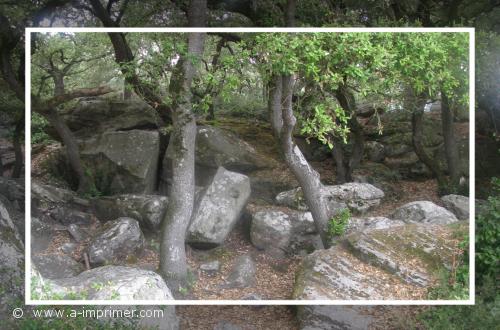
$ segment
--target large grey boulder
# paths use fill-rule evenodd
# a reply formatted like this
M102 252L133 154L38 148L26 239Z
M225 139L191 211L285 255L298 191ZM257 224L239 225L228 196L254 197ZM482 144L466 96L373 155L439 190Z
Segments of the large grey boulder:
M108 131L112 131L138 129L158 129L161 125L161 120L157 111L142 101L112 101L101 99L95 99L90 101L82 101L75 107L69 108L61 113L61 116L75 135L79 138L86 138Z
M10 318L12 314L12 310L15 306L15 304L24 293L24 245L22 240L16 227L12 221L6 207L0 201L0 286L2 290L2 294L0 294L0 319L5 320Z
M381 200L384 196L383 191L368 183L360 183L352 182L340 185L324 186L324 194L326 198L346 203L350 210L359 213L363 213L374 207L379 205Z
M441 199L447 209L455 214L458 219L463 220L468 220L469 218L470 207L469 202L469 197L458 195L451 194L441 197Z
M77 275L84 270L83 269L82 265L78 263L73 259L67 255L57 254L49 254L45 255L36 255L32 256L32 261L36 267L36 268L44 278L52 279L72 277Z
M24 212L24 196L25 192L24 185L24 179L16 179L8 178L0 176L0 195L4 197L12 203L17 205L19 207L18 211Z
M82 162L95 179L96 188L101 192L108 195L127 193L149 194L155 189L156 183L160 141L159 135L158 131L131 130L129 131L106 132L91 139L85 141L80 145Z
M212 126L199 126L197 130L196 145L196 163L203 166L215 168L222 166L232 170L244 171L253 170L261 168L272 167L273 163L265 157L256 151L254 147L242 140L231 132Z
M324 186L321 192L321 197L326 204L332 216L342 209L347 207L357 213L363 213L373 207L379 205L381 200L384 196L383 191L368 183L357 183L353 182L340 185ZM279 205L283 205L303 211L307 211L309 209L305 201L301 187L295 189L283 192L277 195L276 201Z
M31 248L34 253L43 251L47 249L56 233L56 227L53 223L47 222L35 217L31 217ZM56 222L54 220L48 217L44 218L52 222Z
M410 284L423 287L428 286L434 279L440 269L451 269L457 242L453 238L453 229L448 226L411 224L407 225L356 233L348 236L347 242L356 255L363 260L395 274Z
M309 210L309 208L304 197L301 186L287 191L280 192L276 197L275 200L278 205L282 205L297 210L304 212ZM322 190L320 197L328 207L329 213L333 216L343 209L347 207L346 203L340 201L328 195L326 190Z
M227 279L226 278L226 283L221 287L225 288L244 288L253 286L255 283L256 266L251 256L247 255L243 255L237 258L236 258Z
M98 219L102 221L108 221L116 219L120 217L129 217L138 221L142 228L146 228L155 231L159 229L167 208L168 198L164 196L154 195L145 195L126 194L120 195L103 197L92 200L92 205Z
M77 276L68 278L52 280L46 280L50 285L51 289L54 294L61 295L68 299L72 296L90 300L169 300L173 299L171 292L160 275L152 271L129 267L108 265L82 272Z
M378 271L363 263L347 251L342 246L338 245L328 249L317 250L306 256L302 261L295 276L295 280L292 298L299 300L368 300L393 299L396 295L396 289L395 284L403 282L394 275ZM377 276L373 276L376 272Z
M250 197L250 182L247 176L237 173L228 171L222 167L220 167L213 179L202 195L198 204L193 213L193 216L188 231L187 242L195 245L213 247L222 243L233 228L237 221L240 217Z
M63 205L58 205L60 206L54 208L49 211L50 216L57 221L63 225L83 225L87 226L92 224L92 215L88 213L77 210L67 207Z
M89 258L91 264L98 265L115 262L123 262L129 256L134 256L141 253L144 246L145 240L137 221L131 218L123 217L109 222L104 225L102 232L92 239L87 250Z
M436 224L449 224L458 221L454 214L444 208L429 201L414 201L406 204L396 209L390 217L394 219L403 221L407 223Z
M67 207L74 209L83 209L89 206L89 201L79 196L74 192L69 190L53 186L32 181L31 185L32 199L32 207L35 208L45 209L50 206L63 204Z
M250 235L253 245L260 249L264 250L272 256L280 257L284 254L303 254L323 247L321 240L317 232L311 213L281 208L266 208L258 211L252 214L252 222L250 230Z
M369 217L363 218L351 217L348 222L345 234L348 234L356 232L362 232L371 230L376 229L384 229L396 226L400 226L405 225L404 221L391 219L384 217Z
M371 329L371 326L375 324L376 320L374 317L366 313L369 307L353 306L299 306L297 316L301 330L366 330Z
M265 211L259 211L252 215L252 220L250 234L252 244L259 249L264 250L272 255L281 256L285 253L290 243L292 232L292 227L288 215L280 211Z

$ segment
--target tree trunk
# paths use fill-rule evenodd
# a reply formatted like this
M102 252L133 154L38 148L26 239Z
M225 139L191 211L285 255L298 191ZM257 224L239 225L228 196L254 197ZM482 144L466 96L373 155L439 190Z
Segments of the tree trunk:
M445 186L446 182L444 175L439 167L438 163L428 155L424 148L423 143L423 124L424 108L426 103L424 99L420 101L415 102L413 111L412 112L412 141L414 150L420 161L426 165L436 178L440 187Z
M455 186L458 185L460 177L458 148L457 147L454 129L454 115L453 111L450 107L448 96L442 90L441 95L441 99L442 103L441 110L441 115L443 135L445 151L447 166L450 177L451 184Z
M344 156L344 148L343 146L344 142L340 139L334 139L334 145L332 151L332 155L335 161L336 167L336 178L335 182L338 184L342 184L346 182L348 182L347 175L347 167L345 163Z
M54 83L54 95L56 96L63 95L65 92L64 77L62 74L54 72L52 72L51 75L53 79Z
M15 162L12 174L12 178L18 178L20 177L24 161L24 156L22 150L22 146L21 142L22 134L24 126L24 120L20 120L16 123L15 127L13 139L13 144L15 156Z
M275 136L277 137L287 165L291 170L301 186L304 198L311 211L317 231L319 232L324 246L329 248L330 242L327 232L328 228L329 215L326 205L322 199L322 192L323 186L320 180L319 174L310 166L297 145L293 142L293 130L296 123L296 119L293 113L292 102L293 88L294 80L292 76L275 76L271 79L269 88L270 94L268 107L270 112L271 122Z
M162 235L160 251L160 272L171 290L176 293L182 288L187 288L187 264L185 248L185 237L191 218L194 205L195 179L194 180L196 124L195 117L192 111L192 101L191 84L196 68L191 59L200 57L203 53L205 34L201 33L190 33L188 39L188 53L186 57L179 60L173 73L169 89L174 101L172 116L173 129L169 144L174 153L172 160L172 181L169 191L169 201L165 217L162 224ZM190 26L201 26L205 25L206 0L194 0L190 2L189 17Z
M78 144L73 134L61 117L59 115L55 109L51 109L47 111L40 112L54 128L57 132L62 141L65 146L68 159L71 167L78 177L78 191L82 193L89 192L93 186L93 181L85 172L80 156Z
M351 153L348 158L345 148L345 145L341 139L335 139L335 143L332 152L336 165L336 182L340 184L353 181L352 175L354 170L359 167L363 156L364 148L364 139L363 128L359 123L355 114L356 110L355 98L352 94L345 86L341 85L336 92L336 97L340 105L347 114L351 114L351 117L348 123L351 133L351 139L353 142Z

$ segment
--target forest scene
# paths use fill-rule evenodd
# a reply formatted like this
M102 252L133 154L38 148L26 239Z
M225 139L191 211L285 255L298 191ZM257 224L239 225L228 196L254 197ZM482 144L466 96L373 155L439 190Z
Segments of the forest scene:
M129 282L133 288L141 277L157 285L154 296L140 284L129 299L315 299L319 300L396 299L468 299L467 240L469 212L468 185L468 35L464 33L325 33L221 35L155 33L126 35L136 61L120 67L110 57L113 52L105 34L85 33L34 34L32 67L33 123L32 183L35 226L65 225L50 240L45 233L34 234L33 259L36 282L45 286L32 288L44 300L53 296L125 299L111 283ZM134 75L163 102L151 108L127 84L126 75ZM449 296L431 292L442 276L450 278L454 286L464 286Z
M494 329L498 320L498 278L499 202L498 75L500 40L491 23L498 7L479 4L473 9L460 0L444 12L433 2L372 7L355 2L312 1L323 11L311 12L310 3L290 0L274 4L192 0L181 4L176 2L143 4L135 1L89 1L34 2L2 8L0 38L2 121L0 129L1 171L0 191L2 283L14 283L1 288L2 315L10 327L25 329L79 329L91 324L97 328L150 329ZM72 306L23 307L24 288L24 154L30 142L31 164L31 260L30 297L36 300L209 300L469 300L469 233L470 203L476 207L476 306L162 306L162 317L137 319L33 318L28 313L37 309L67 311ZM167 26L401 26L476 26L476 113L469 112L469 32L346 32L270 33L213 32L179 33L157 32L32 32L30 49L24 50L23 26L154 26L168 21ZM31 128L30 141L24 139L24 51L30 52ZM476 118L476 199L469 202L470 115ZM18 319L12 311L16 305L24 308L26 316ZM380 8L392 10L387 17Z

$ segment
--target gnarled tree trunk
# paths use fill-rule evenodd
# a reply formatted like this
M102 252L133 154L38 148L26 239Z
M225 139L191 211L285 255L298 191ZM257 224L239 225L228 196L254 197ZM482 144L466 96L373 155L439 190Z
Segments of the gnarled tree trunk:
M327 233L329 216L326 204L322 199L322 192L323 186L320 180L320 175L309 164L298 147L293 140L293 130L296 123L296 119L293 113L292 101L294 78L288 75L281 76L277 75L271 78L269 88L270 94L268 107L270 112L272 126L274 133L280 144L286 163L291 170L298 181L303 192L304 198L311 211L317 231L319 232L324 246L329 247L330 241Z
M451 109L450 104L448 97L446 93L442 91L441 94L441 116L443 136L446 160L451 183L453 186L457 186L459 182L460 177L459 160L459 155L455 136L454 123L454 116L453 109Z
M415 95L414 91L411 88L407 87L405 98L406 108L412 110L412 142L416 155L423 164L426 165L436 178L440 187L446 186L446 179L436 160L430 157L425 150L423 142L424 135L423 131L424 121L424 109L427 101L425 95Z
M172 115L173 130L169 143L169 148L173 150L172 165L172 182L169 188L169 202L162 225L160 256L160 272L171 290L177 292L181 288L185 288L187 284L187 264L185 248L185 238L192 214L194 205L195 181L194 175L195 165L195 151L196 123L194 114L192 110L192 100L191 83L196 70L193 60L199 59L203 52L205 35L201 33L189 33L188 42L188 56L180 58L172 75L169 89L174 101ZM205 20L206 0L194 0L190 2L189 17L190 26L204 26Z
M340 86L336 92L336 97L340 105L347 114L351 114L348 124L352 135L352 149L348 158L345 145L341 139L334 139L335 144L333 149L332 154L336 164L336 182L340 184L353 181L352 175L354 170L359 167L363 156L364 148L364 138L363 129L357 119L355 114L356 110L355 99L351 92L349 92L345 86Z

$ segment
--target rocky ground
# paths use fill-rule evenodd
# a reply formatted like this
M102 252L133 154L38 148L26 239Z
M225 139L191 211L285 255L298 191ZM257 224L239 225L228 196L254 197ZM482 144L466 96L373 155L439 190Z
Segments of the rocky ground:
M436 284L438 271L443 268L452 269L460 251L457 247L460 232L467 230L468 198L461 196L438 197L435 181L429 178L408 147L407 123L402 119L393 118L386 123L386 133L367 142L366 159L355 173L355 183L334 186L335 171L329 153L319 145L309 144L298 136L297 140L306 157L321 175L325 187L321 193L333 217L346 208L352 213L344 233L332 248L324 250L294 177L282 162L268 124L258 121L227 119L199 124L196 155L197 173L196 207L187 237L188 262L191 270L189 287L183 289L174 299L424 299L429 288ZM96 177L96 190L93 195L80 196L73 192L74 182L60 145L35 146L32 160L32 258L36 283L34 293L42 300L54 295L60 298L117 299L172 299L172 293L155 271L158 267L159 229L168 201L164 193L169 183L170 152L166 149L168 138L160 128L158 115L143 105L96 102L82 105L64 116L79 139L85 166ZM389 319L396 325L401 314L377 309L336 308L238 307L179 307L177 311L182 328L233 329L304 328L312 324L325 329L334 328L332 324L359 324L358 328L380 328ZM427 147L438 155L442 142L428 130ZM217 317L211 317L209 325L198 323L194 314L217 312ZM238 310L247 310L246 315L262 315L262 321L245 322ZM15 184L5 192L20 210ZM89 109L99 115L105 113L109 117L87 118ZM14 209L9 218L18 219ZM18 230L21 235L24 229L21 222ZM174 309L170 309L170 317L175 317Z

